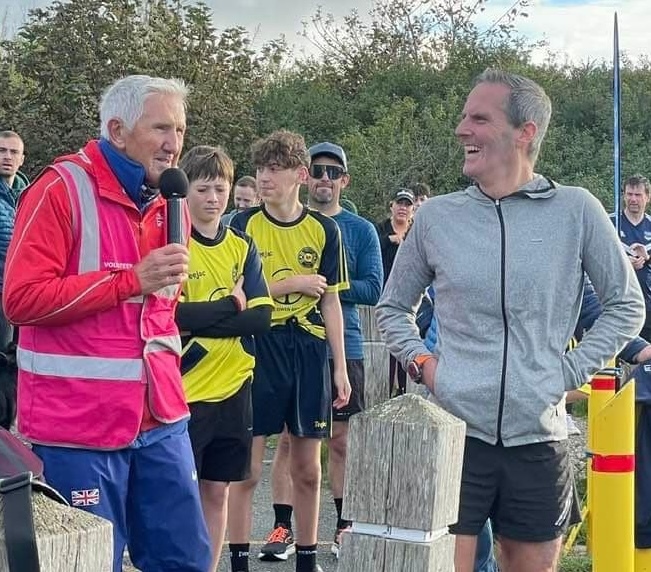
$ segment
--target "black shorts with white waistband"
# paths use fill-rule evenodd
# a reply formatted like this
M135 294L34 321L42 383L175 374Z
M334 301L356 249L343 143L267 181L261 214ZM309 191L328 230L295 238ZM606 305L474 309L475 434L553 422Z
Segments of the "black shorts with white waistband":
M280 434L286 426L293 436L322 439L330 437L332 405L331 388L326 341L307 332L294 323L272 327L270 331L256 338L256 361L253 388L253 436Z

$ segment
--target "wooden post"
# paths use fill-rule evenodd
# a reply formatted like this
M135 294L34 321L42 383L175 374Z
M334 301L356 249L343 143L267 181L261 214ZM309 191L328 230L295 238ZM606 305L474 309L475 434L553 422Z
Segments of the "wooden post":
M380 335L375 318L375 308L371 306L358 306L363 337L365 373L365 395L367 407L372 407L389 399L389 353ZM423 386L413 383L407 376L407 392L426 397L427 391Z
M379 332L375 318L375 308L371 306L358 306L363 338L365 377L365 398L367 407L372 407L388 399L389 395L388 375L389 369L389 354Z
M447 526L457 521L466 424L434 404L416 395L408 394L380 404L351 418L345 476L344 518L353 521L352 532L344 535L338 572L452 572L454 564L454 538L447 533Z
M111 572L113 564L113 547L112 524L108 521L84 511L60 504L39 493L33 493L33 506L34 520L41 572ZM9 572L4 534L4 521L3 504L0 496L0 572Z

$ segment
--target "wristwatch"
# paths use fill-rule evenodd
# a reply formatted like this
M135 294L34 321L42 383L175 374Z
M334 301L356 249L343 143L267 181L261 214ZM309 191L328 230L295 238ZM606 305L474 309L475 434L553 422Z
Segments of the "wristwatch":
M431 354L422 354L417 356L407 364L407 372L413 382L418 384L422 384L422 369L425 362L435 357Z

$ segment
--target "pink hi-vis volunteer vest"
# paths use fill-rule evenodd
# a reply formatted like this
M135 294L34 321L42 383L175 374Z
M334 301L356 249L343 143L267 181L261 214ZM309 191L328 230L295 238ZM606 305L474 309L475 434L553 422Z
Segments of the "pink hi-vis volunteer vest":
M21 326L18 349L19 382L18 431L31 441L42 444L102 449L122 448L133 442L138 435L146 400L154 418L164 423L171 423L188 416L181 380L179 365L181 346L178 331L174 321L174 310L179 286L169 286L149 295L130 298L114 308L85 317L64 326ZM69 160L52 166L66 183L71 204L75 241L64 275L68 276L97 271L128 269L142 258L124 206L99 196L96 183L82 167ZM189 233L189 222L186 218L184 233Z

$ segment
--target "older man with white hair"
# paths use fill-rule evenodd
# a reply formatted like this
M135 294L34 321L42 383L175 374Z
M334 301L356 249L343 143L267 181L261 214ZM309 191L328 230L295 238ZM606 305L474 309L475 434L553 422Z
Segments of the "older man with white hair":
M100 107L101 139L87 143L78 153L59 158L39 176L22 198L7 259L3 300L7 317L21 328L18 347L19 378L18 428L44 462L46 479L74 505L112 521L114 534L114 572L120 572L125 544L136 567L147 572L167 571L206 572L211 564L210 543L201 510L195 466L187 430L188 413L179 370L180 340L174 316L181 283L187 279L188 253L185 245L166 244L166 203L157 190L163 170L176 165L181 152L186 125L185 103L187 90L181 81L143 76L128 76L112 84L103 95Z

